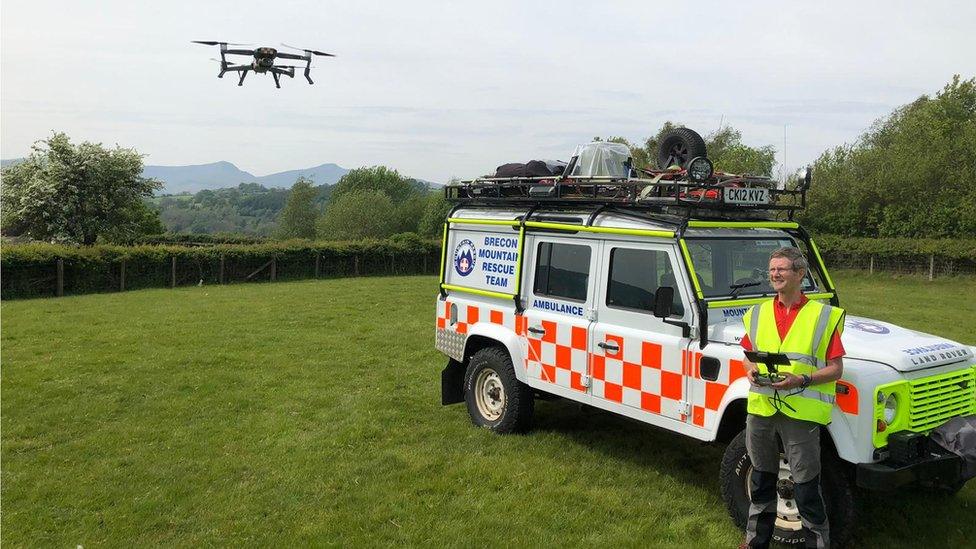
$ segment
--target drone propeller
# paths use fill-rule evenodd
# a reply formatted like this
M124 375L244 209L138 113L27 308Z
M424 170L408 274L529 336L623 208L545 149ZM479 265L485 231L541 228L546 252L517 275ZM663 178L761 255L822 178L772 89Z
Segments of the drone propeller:
M323 56L335 57L335 54L332 54L315 50L300 48L292 46L282 43L281 45L288 48L296 50L305 52L316 55Z
M234 43L215 41L191 41L192 43L196 43L210 46L217 45L247 46L251 45L253 44L238 43Z

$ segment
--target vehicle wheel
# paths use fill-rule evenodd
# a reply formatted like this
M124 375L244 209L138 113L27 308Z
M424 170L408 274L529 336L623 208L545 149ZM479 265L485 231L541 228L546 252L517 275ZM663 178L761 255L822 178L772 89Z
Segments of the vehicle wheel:
M663 170L675 165L684 168L689 161L700 156L706 156L706 146L704 141L698 133L688 128L677 128L670 131L663 136L658 147L658 167Z
M503 349L496 347L489 347L476 352L471 358L465 374L464 385L465 399L470 417L475 425L487 428L494 432L502 433L525 432L531 427L534 404L532 391L528 386L517 380L509 354Z
M855 507L853 483L839 459L824 451L821 468L821 488L824 499L830 527L831 544L842 547L850 538L855 520ZM746 450L744 429L734 438L725 451L720 470L721 492L729 513L736 525L744 530L747 522L750 503L749 479L753 469ZM799 545L805 542L799 513L790 493L792 486L790 467L785 457L781 455L779 476L780 486L773 541L790 545Z

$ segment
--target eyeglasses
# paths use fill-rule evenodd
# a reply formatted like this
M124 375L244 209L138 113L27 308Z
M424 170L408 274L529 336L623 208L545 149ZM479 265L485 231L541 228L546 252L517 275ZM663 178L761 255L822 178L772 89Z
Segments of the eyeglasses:
M770 274L785 273L790 272L796 270L792 268L770 268L769 271Z

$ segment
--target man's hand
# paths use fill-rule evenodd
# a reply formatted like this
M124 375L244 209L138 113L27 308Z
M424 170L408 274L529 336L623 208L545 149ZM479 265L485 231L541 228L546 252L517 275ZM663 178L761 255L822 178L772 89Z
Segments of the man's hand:
M752 386L757 387L759 386L756 381L755 377L759 372L756 364L748 360L744 360L743 365L745 372L747 378Z
M803 377L788 373L782 373L783 379L775 383L771 384L771 387L778 390L790 390L801 387L803 384Z

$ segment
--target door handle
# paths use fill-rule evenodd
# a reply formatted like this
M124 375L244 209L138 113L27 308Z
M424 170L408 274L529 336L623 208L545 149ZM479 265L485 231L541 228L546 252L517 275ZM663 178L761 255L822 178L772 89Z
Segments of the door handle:
M545 329L538 327L530 327L529 326L528 331L534 334L540 335L544 335L546 331Z
M619 346L614 343L600 342L597 346L607 351L611 351L611 352L615 353L619 351Z

